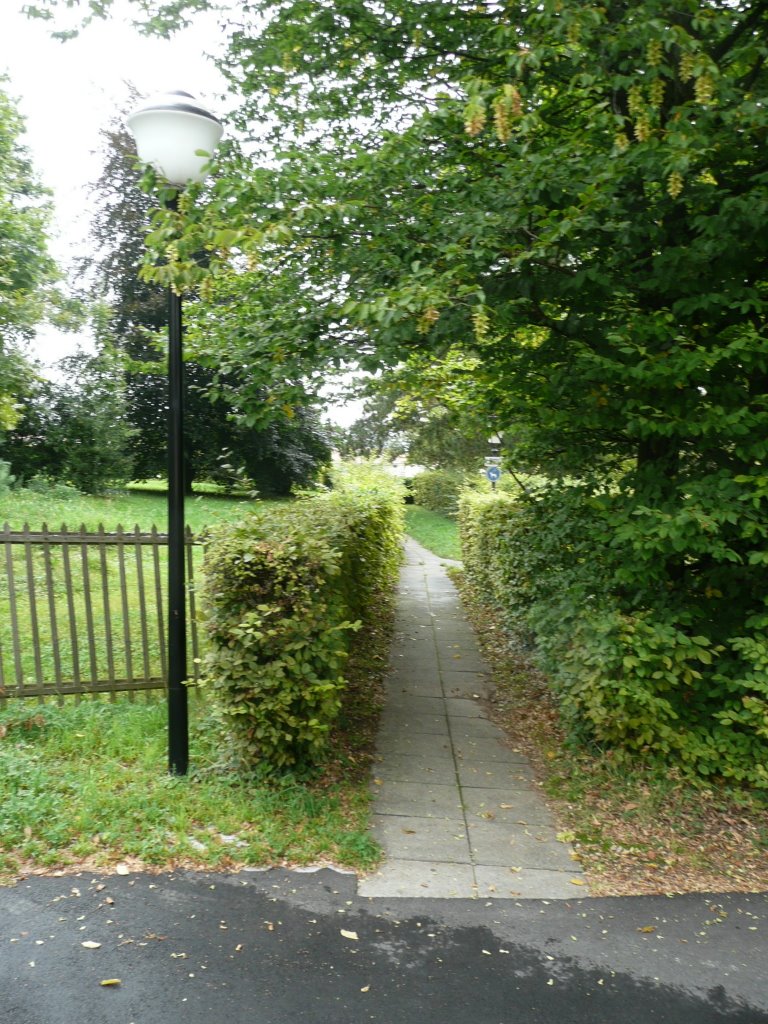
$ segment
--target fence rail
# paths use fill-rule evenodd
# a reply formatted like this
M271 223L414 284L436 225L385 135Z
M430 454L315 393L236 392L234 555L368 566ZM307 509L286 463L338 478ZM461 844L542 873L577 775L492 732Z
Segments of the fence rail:
M12 697L38 697L128 692L165 688L167 676L167 640L165 623L168 535L120 527L109 533L101 526L93 533L82 527L32 530L27 524L18 532L5 523L0 534L3 552L0 568L0 700ZM195 560L201 544L187 527L186 536L190 679L196 679L199 655L194 578Z

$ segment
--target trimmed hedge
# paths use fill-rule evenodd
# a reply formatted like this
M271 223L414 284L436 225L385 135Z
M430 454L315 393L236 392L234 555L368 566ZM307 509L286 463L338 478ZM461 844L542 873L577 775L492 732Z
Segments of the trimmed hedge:
M401 555L403 488L383 476L368 471L339 481L339 490L300 498L281 509L256 510L237 526L223 526L213 534L205 555L205 626L209 641L200 684L212 693L240 761L246 766L271 770L307 767L317 762L327 747L329 732L339 712L344 684L344 665L356 630L375 618L382 594L394 586Z
M611 748L615 757L634 755L675 763L695 776L725 778L768 790L768 616L755 614L737 634L730 623L698 612L692 601L684 605L678 596L641 579L627 586L630 549L622 533L622 521L610 495L592 495L577 486L560 486L526 496L464 494L460 508L460 528L465 572L484 597L501 610L513 631L525 631L535 644L540 663L558 696L563 719L574 740Z

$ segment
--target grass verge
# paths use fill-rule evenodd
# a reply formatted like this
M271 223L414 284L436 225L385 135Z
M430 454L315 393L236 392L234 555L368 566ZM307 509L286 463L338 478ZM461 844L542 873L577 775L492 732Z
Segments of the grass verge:
M343 708L334 732L327 760L310 780L287 776L270 782L241 776L222 760L222 743L215 721L203 699L190 699L190 747L192 770L186 778L168 776L166 757L166 713L164 701L96 700L36 706L10 701L0 714L0 879L6 883L26 874L89 869L108 871L120 866L162 870L182 867L230 870L250 866L332 863L355 869L371 869L381 854L368 831L369 800L368 783L376 725L382 702L382 679L391 632L391 613L381 613L377 627L367 630L350 660Z
M490 715L531 760L537 778L557 818L563 840L572 842L579 855L593 896L695 892L768 891L768 800L765 795L691 782L672 770L662 770L640 761L616 763L610 752L587 752L570 747L559 724L557 705L544 677L536 670L524 645L506 633L498 615L482 603L458 571L453 575L485 656L492 666L495 689Z
M462 556L457 523L448 517L417 505L408 505L405 510L406 532L421 545L439 557L460 560Z

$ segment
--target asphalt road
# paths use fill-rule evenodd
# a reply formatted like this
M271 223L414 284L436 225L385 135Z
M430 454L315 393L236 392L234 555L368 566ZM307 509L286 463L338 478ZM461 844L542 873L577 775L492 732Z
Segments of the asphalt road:
M310 1021L316 1024L600 1024L659 1021L665 1024L768 1023L768 894L522 901L360 899L354 877L327 870L306 874L276 870L232 875L196 874L32 878L0 891L0 1021L5 1024L278 1024Z

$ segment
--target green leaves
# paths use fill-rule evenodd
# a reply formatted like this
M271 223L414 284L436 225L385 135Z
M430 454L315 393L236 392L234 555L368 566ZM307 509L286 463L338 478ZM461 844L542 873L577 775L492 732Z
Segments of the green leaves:
M214 534L205 559L206 626L211 648L203 663L204 686L211 691L238 759L245 765L274 771L316 764L326 750L329 731L339 711L345 664L354 634L374 609L379 592L392 586L399 561L403 498L399 488L369 472L367 480L339 480L339 491L307 497L280 509L254 513L238 526L222 528Z

